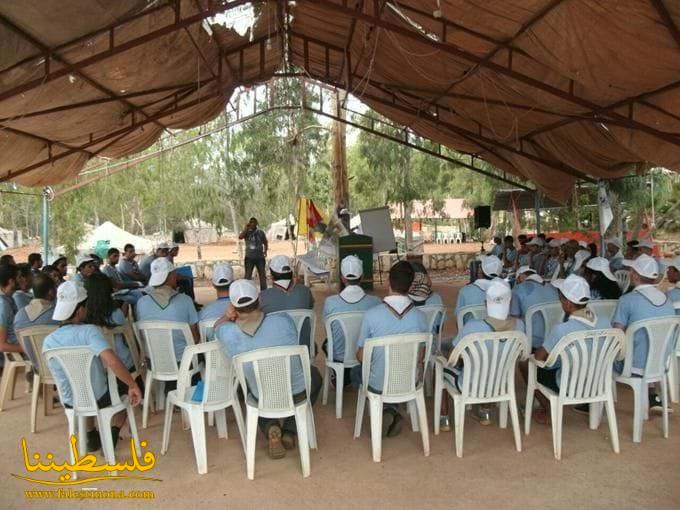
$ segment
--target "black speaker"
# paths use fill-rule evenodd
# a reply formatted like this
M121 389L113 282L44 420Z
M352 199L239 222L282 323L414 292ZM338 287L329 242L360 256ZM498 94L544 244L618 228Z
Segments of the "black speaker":
M478 206L474 208L474 228L489 228L491 225L491 206Z

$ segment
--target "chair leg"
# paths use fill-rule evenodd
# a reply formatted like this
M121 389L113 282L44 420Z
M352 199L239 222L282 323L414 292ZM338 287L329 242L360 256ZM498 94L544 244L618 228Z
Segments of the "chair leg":
M418 412L415 400L412 400L407 403L408 412L410 417L412 432L419 432L418 417Z
M529 380L527 390L525 405L524 428L525 435L529 435L531 426L532 415L533 409L533 404L535 389L535 384L530 377L532 376L531 363L529 366Z
M372 397L374 398L369 398L369 408L371 428L371 440L373 461L379 463L381 459L382 423L382 402L380 398Z
M599 427L603 404L602 402L597 402L589 404L589 428L592 430L597 430Z
M342 419L343 404L344 382L344 368L337 372L336 377L336 410L335 408L336 419Z
M101 441L102 450L108 465L115 465L115 455L110 422L110 416L108 420L104 420L101 416L97 416L97 424ZM117 475L117 471L110 472L113 476Z
M232 408L235 418L244 453L246 452L246 447L245 436L246 438L244 422L241 408L238 399L234 398L232 402Z
M672 353L670 361L670 368L668 374L668 382L670 398L671 402L675 403L679 403L678 380L679 375L678 372L678 360L674 353L673 355Z
M165 392L165 381L157 381L156 390L156 410L164 410L165 396L164 398Z
M31 400L31 413L30 420L31 432L34 433L36 432L36 426L37 416L38 402L41 385L39 376L34 372L33 380Z
M213 427L215 424L215 417L214 415L215 413L211 411L212 412L208 412L208 426Z
M415 403L416 404L418 417L420 430L422 438L424 454L427 458L430 454L429 431L427 425L427 416L425 402L425 398L423 393L419 392L416 398Z
M14 380L15 365L11 362L5 364L6 365L3 371L2 376L0 380L0 411L2 411L6 406L10 385L10 380Z
M191 423L191 432L195 453L197 468L199 474L207 474L207 457L205 429L204 413L196 408L188 412Z
M454 397L453 401L454 411L455 442L456 456L462 459L463 453L464 422L465 418L465 405L461 398Z
M521 432L518 412L516 399L514 395L513 395L509 403L509 409L513 430L515 445L517 451L520 452L522 451L521 438Z
M633 435L633 442L637 443L641 442L644 411L644 400L648 399L645 389L642 384L633 384L632 386L634 397L634 412Z
M167 452L169 445L169 440L171 431L173 411L174 406L172 402L168 402L165 408L164 424L162 440L161 454L165 454Z
M611 437L612 447L615 453L619 453L620 450L619 445L618 429L617 424L613 399L614 398L610 396L605 403L606 410L607 414L607 419L609 426L610 435Z
M668 411L669 403L668 387L666 378L662 376L660 383L661 387L662 399L663 413L662 411L663 434L664 438L668 438L669 434L669 415Z
M153 377L151 371L148 371L146 375L144 397L142 413L142 428L147 429L149 408L153 381Z
M309 442L309 447L312 449L317 449L317 441L313 409L311 405L309 405L307 415L308 430Z
M214 412L215 421L217 429L218 434L218 438L228 439L228 434L226 418L226 409L222 409Z
M508 408L508 401L503 401L499 403L499 428L503 429L507 428Z
M298 439L298 446L300 457L303 477L306 478L310 475L310 457L309 448L308 425L308 414L309 408L307 404L295 407L295 417Z
M246 432L247 436L246 443L246 454L247 476L249 480L254 480L255 458L255 452L257 431L258 415L257 411L247 406L246 421L247 419L247 427Z
M136 450L141 453L141 447L137 428L135 415L133 407L128 403L126 406L126 408L128 419L127 421L129 430L134 442Z
M355 420L354 437L355 439L359 437L361 432L365 403L367 396L362 387L360 387L358 392L357 401L356 413Z
M330 384L331 368L326 365L324 372L323 384L322 391L322 403L324 406L327 405L329 389Z
M442 376L439 369L435 369L434 394L434 408L433 412L434 418L434 434L439 436L440 428L441 412L441 408L443 393L443 389Z

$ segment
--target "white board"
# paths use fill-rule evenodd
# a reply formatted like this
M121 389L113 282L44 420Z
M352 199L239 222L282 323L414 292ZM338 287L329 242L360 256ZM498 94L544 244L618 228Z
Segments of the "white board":
M396 242L390 216L390 211L388 207L382 207L359 211L359 215L361 220L361 231L363 235L367 235L373 237L373 253L388 252L396 248Z

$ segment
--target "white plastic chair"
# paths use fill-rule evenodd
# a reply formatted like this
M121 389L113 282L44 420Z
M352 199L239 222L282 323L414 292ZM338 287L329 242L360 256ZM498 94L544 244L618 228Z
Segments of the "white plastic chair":
M633 389L634 405L633 442L641 443L643 419L648 419L649 406L648 391L648 385L657 382L661 385L663 413L663 432L664 438L668 438L668 398L667 373L670 354L676 350L676 345L680 323L680 316L673 315L634 322L627 327L624 365L621 374L614 374L614 379L617 383L626 384ZM638 330L645 330L647 335L649 348L645 367L641 377L634 376L632 372L633 367L634 335Z
M469 305L456 310L457 330L458 332L462 331L465 322L464 319L467 315L472 315L471 319L477 319L484 320L487 316L486 304L480 304L478 305Z
M360 436L366 399L369 400L373 462L381 462L382 434L382 412L384 403L408 403L408 408L411 419L412 430L416 432L420 429L423 445L424 455L429 456L430 452L428 427L423 384L424 364L423 360L429 360L432 342L432 333L410 333L412 334L392 335L368 339L364 345L362 367L362 383L358 392L354 436L355 440ZM374 393L368 389L372 359L375 349L383 349L385 362L382 394Z
M52 407L52 388L56 383L51 374L48 367L46 358L42 352L43 342L48 335L57 329L57 326L36 326L30 327L16 331L17 337L24 351L30 357L33 368L33 382L30 415L31 430L32 434L36 432L37 411L40 392L41 388L43 392L44 410L46 416Z
M630 285L630 274L629 270L624 269L620 269L615 271L614 275L616 279L620 289L621 289L622 293L626 293Z
M18 374L17 370L22 368L26 371L30 370L31 365L30 361L23 359L20 353L8 352L4 352L4 365L1 379L0 380L0 412L4 409L8 400L13 400L16 380Z
M298 439L298 447L300 455L303 477L308 477L310 473L310 461L309 448L316 449L317 444L313 413L310 397L311 381L309 353L306 347L302 346L287 346L259 349L235 356L232 361L241 386L245 392L248 387L245 374L246 366L250 364L254 373L257 393L259 397L257 401L249 394L246 398L246 462L248 479L254 480L256 439L258 431L258 417L275 418L295 417ZM304 375L307 398L299 403L294 403L291 378L291 361L296 357L300 359Z
M316 315L314 309L290 309L292 310L287 310L269 313L269 315L282 314L288 314L293 320L297 329L299 342L301 342L301 335L304 324L306 320L309 320L310 328L310 343L309 347L310 353L310 359L314 359L316 355L316 347L315 343L316 333Z
M144 377L146 365L133 328L129 322L125 324L112 328L100 328L104 336L105 336L115 351L115 340L117 335L121 335L131 355L133 362L134 370L130 373L135 380L138 376Z
M219 319L207 319L199 322L198 325L200 340L201 343L205 343L214 340L214 324Z
M425 378L425 390L427 395L431 395L433 392L434 373L433 366L437 354L441 353L441 347L442 337L446 315L446 305L424 305L417 308L426 315L429 331L433 331L433 344ZM438 326L438 331L435 332L435 326Z
M169 381L177 381L179 373L173 341L173 331L181 331L188 346L194 344L192 333L187 323L168 321L137 321L134 325L134 329L137 335L143 342L146 354L149 358L150 364L146 372L144 400L143 404L142 427L147 429L149 408L152 388L154 381L161 382L157 387L155 400L157 409L162 410L164 406L164 382ZM194 367L194 374L199 368Z
M327 317L325 321L325 328L328 342L323 385L322 404L327 405L330 382L331 371L335 372L336 378L336 405L335 414L337 419L342 418L344 383L344 372L346 368L350 368L359 364L356 358L356 354L358 338L361 325L365 312L362 311L358 312L344 312L332 314ZM342 362L337 362L333 360L334 346L334 341L332 329L332 323L337 323L341 329L345 340L344 358Z
M167 394L161 454L165 454L168 450L174 405L188 412L190 421L198 474L207 474L207 457L204 413L215 413L218 437L228 439L226 416L226 409L231 406L235 416L242 444L245 450L243 415L237 397L234 372L230 360L225 356L219 343L211 342L189 346L184 351L180 365L177 389L171 391ZM200 402L192 399L196 386L191 386L191 364L198 364L193 358L199 354L205 355L205 370L203 379L203 393Z
M680 340L679 338L676 351L671 356L669 363L668 379L670 398L673 403L678 403L680 400ZM677 316L680 309L680 301L677 301L672 303Z
M544 326L544 332L547 334L554 326L562 321L564 317L564 312L559 301L544 303L531 306L527 309L524 319L527 337L531 340L533 337L533 320L535 315L538 314L542 315Z
M468 404L501 403L500 428L506 428L508 406L511 414L516 451L521 452L521 433L515 391L515 370L519 359L526 359L531 351L531 345L526 335L518 331L476 333L467 335L456 345L448 360L442 356L437 356L436 365L434 415L434 423L435 435L439 434L439 429L442 394L444 390L453 398L456 455L462 458L465 411ZM454 367L462 360L464 366L463 377L459 382L462 390L444 377L444 368Z
M617 329L602 329L600 330L578 331L564 336L550 353L546 361L541 362L529 357L528 385L525 409L525 432L528 436L530 431L533 402L535 390L539 391L548 398L550 402L554 455L557 460L561 460L563 406L570 405L590 404L590 428L594 430L598 428L603 404L606 408L613 451L619 454L619 442L613 395L612 383L613 363L624 347L624 333ZM537 382L537 368L553 367L558 360L560 362L561 370L558 394Z
M595 314L598 318L603 317L607 317L611 321L614 315L618 302L619 300L613 299L601 300L589 300L588 306Z
M136 450L141 452L134 413L127 396L119 397L116 378L112 371L108 370L108 384L111 401L111 406L104 408L98 407L91 381L91 369L95 356L89 348L81 347L67 347L45 351L45 357L48 362L54 360L60 365L71 388L72 400L72 409L64 407L68 423L70 461L75 462L73 451L70 445L70 436L75 435L76 423L78 424L78 441L79 453L82 457L86 452L85 417L96 417L103 452L108 465L115 465L115 454L111 429L112 417L119 412L126 411L131 432ZM112 471L111 475L117 475L117 471ZM76 478L77 472L73 472L73 477ZM58 387L62 401L61 389Z

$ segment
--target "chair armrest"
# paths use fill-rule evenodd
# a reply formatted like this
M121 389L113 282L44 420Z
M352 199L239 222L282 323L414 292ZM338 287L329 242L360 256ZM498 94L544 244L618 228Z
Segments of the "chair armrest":
M438 355L434 357L434 361L436 365L444 367L448 365L448 359L442 355Z
M545 368L546 366L546 362L542 361L536 359L534 355L533 354L528 357L528 362L535 365L536 366L541 368Z

